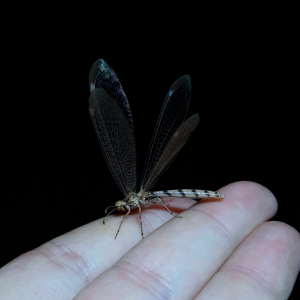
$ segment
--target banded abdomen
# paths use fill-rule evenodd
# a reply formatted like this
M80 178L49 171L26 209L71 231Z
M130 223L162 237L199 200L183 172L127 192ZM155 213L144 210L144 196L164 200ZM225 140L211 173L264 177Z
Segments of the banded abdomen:
M185 189L179 189L177 190L171 190L157 191L151 192L152 195L156 197L169 197L192 198L196 200L199 200L205 198L210 198L223 199L224 195L220 193L206 190Z

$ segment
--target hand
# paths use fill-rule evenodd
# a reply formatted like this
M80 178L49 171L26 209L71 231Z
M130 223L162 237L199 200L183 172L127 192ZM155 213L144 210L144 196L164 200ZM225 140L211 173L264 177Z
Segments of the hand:
M104 226L100 219L74 230L47 243L34 250L24 254L2 268L0 272L0 299L12 300L81 299L123 299L206 299L231 299L288 299L299 271L300 259L300 237L298 232L287 224L276 222L267 222L277 211L277 202L271 192L258 184L249 182L237 182L220 189L226 197L221 201L204 201L185 210L196 201L188 199L166 199L170 209L176 213L182 212L182 218L173 218L160 204L142 207L143 230L146 237L142 242L140 232L138 210L134 210L124 222L116 241L114 238L123 214L111 215Z

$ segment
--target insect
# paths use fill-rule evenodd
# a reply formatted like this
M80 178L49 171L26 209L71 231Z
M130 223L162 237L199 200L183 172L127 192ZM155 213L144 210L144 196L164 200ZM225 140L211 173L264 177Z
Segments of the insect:
M125 198L116 202L113 210L103 219L105 225L105 218L114 211L128 211L120 223L115 239L116 238L123 222L133 208L138 207L142 239L144 238L141 214L141 204L160 201L170 214L176 217L180 217L172 213L164 203L162 197L186 197L198 200L205 198L212 198L223 199L224 195L219 193L205 190L186 189L170 190L151 192L153 186L171 164L181 149L186 143L199 122L199 115L196 114L184 121L191 96L191 81L188 75L183 76L176 80L169 90L162 107L154 132L148 153L141 181L140 191L136 194L136 155L133 120L128 100L117 76L113 70L103 59L99 59L92 66L89 78L90 91L89 104L89 112L104 156L111 173Z

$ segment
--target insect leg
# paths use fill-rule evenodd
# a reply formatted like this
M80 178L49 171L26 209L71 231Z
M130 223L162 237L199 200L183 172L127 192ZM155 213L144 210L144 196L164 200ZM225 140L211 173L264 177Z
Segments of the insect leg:
M117 232L115 238L115 240L120 230L122 224L124 220L128 215L130 212L130 207L128 207L128 211L124 217L123 217L121 221Z
M172 216L173 214L173 217L176 217L181 218L183 216L176 215L171 212L168 208L167 206L162 199L163 198L157 197L158 201L159 199L163 205L168 211Z
M157 196L156 198L154 198L151 202L154 204L156 204L158 200ZM168 205L170 204L165 204L166 207L170 206Z
M140 204L138 202L139 211L140 225L141 232L142 238L143 240L144 238L142 225L141 210Z

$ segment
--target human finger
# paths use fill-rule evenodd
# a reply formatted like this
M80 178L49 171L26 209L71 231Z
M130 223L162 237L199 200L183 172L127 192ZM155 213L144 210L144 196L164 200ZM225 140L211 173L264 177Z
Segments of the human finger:
M288 299L300 269L300 235L295 229L288 225L280 222L266 222L257 227L238 247L226 262L205 286L195 299L197 300L217 298L226 300L239 299L247 300L258 299Z
M120 259L114 266L99 276L77 296L75 300L90 299L120 299L151 299L155 298L178 299L189 299L195 297L203 287L228 258L240 242L257 226L267 220L276 212L277 206L276 200L270 191L258 184L247 182L238 182L222 188L221 192L225 194L225 198L220 202L203 203L199 205L195 205L181 214L183 218L174 218L150 234L143 242L137 245ZM149 222L146 215L143 219L145 224Z
M37 299L65 299L72 299L87 285L103 272L112 266L121 257L135 245L141 241L141 237L137 212L133 210L133 214L126 221L123 226L124 234L120 234L117 240L114 239L119 223L122 218L120 214L110 217L106 225L103 225L103 219L92 222L54 239L44 244L39 247L20 256L1 268L0 273L0 299L28 299L32 300ZM172 217L162 209L161 211L158 206L153 208L147 213L152 216L156 214L155 220L151 223L151 227L145 227L147 234L161 225L166 221ZM183 210L192 204L193 201L184 200L179 203L177 209Z

